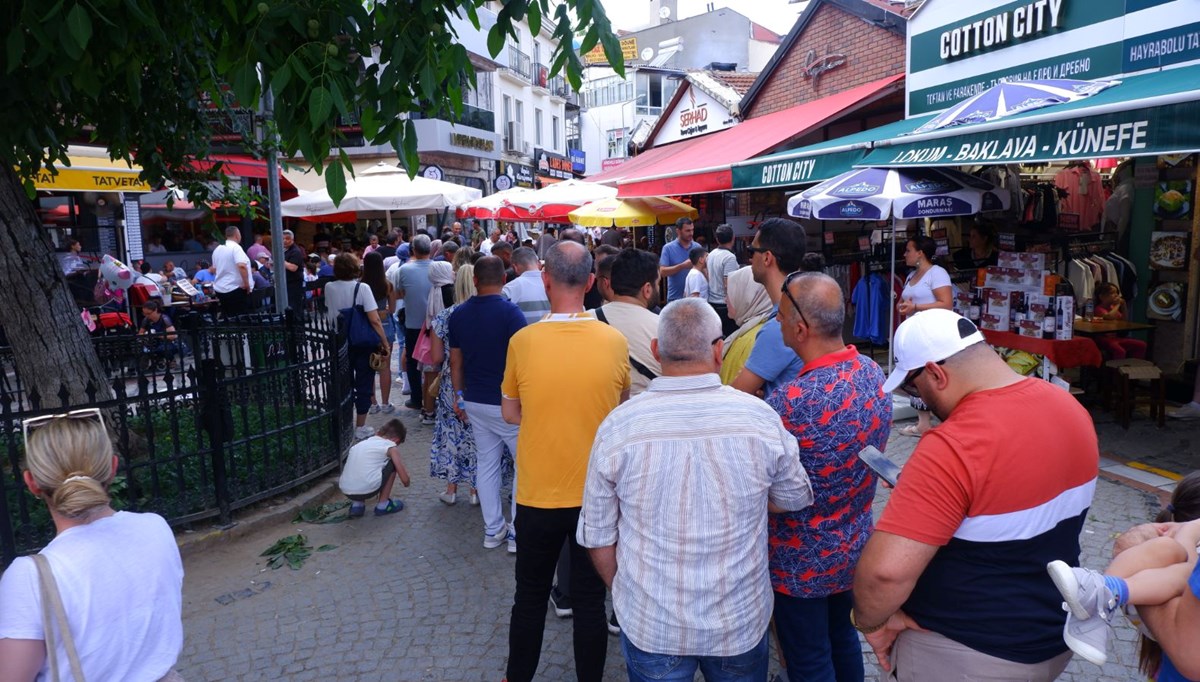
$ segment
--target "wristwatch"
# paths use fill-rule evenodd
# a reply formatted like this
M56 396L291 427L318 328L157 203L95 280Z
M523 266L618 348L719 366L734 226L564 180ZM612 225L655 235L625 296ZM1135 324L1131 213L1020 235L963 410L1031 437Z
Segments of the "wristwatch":
M857 622L853 608L852 607L850 614L850 620L853 627L859 632L865 635L873 633L883 628L887 624L887 619L876 625L868 627L860 626Z

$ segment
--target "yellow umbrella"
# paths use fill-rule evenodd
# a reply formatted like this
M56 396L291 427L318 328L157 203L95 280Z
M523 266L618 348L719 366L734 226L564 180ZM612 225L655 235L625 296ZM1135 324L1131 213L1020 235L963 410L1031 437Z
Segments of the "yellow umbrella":
M682 217L697 218L699 213L695 208L675 200L661 197L645 197L641 198L613 198L596 201L585 205L569 213L570 222L586 227L640 227L671 223Z

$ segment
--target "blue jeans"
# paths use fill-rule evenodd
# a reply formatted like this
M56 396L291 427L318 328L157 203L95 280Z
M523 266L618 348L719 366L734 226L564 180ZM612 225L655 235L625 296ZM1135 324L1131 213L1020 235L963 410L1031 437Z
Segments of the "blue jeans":
M775 592L774 621L781 651L785 660L788 678L792 682L862 682L864 675L863 657L858 636L849 619L853 602L851 590L820 598L796 598Z
M697 669L702 672L707 682L763 682L767 680L769 657L768 640L765 632L759 643L746 652L731 656L680 656L650 653L637 649L622 632L621 644L630 682L643 682L663 680L693 680Z

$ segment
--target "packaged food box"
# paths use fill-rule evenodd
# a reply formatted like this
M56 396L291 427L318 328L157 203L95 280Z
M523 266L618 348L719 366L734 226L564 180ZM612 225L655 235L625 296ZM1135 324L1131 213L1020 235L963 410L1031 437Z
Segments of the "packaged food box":
M986 330L1006 332L1009 331L1009 317L1007 313L1000 315L989 313L984 313L981 317L981 321L980 326Z
M1041 338L1042 334L1042 324L1041 319L1031 320L1030 318L1020 321L1018 333L1022 336L1034 338Z

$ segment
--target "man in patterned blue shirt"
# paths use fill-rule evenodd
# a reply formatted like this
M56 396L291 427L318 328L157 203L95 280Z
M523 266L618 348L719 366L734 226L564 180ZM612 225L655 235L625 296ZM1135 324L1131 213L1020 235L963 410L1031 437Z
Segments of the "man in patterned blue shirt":
M854 569L872 529L872 505L877 477L856 456L868 444L884 450L892 417L892 401L883 391L884 374L877 364L843 342L844 306L839 283L822 273L806 272L792 274L782 284L778 319L784 342L805 362L798 375L775 390L766 402L781 415L784 427L799 443L799 458L813 486L814 505L797 511L769 514L769 565L775 600L774 613L777 633L790 680L862 680L865 672L858 637L850 619Z

